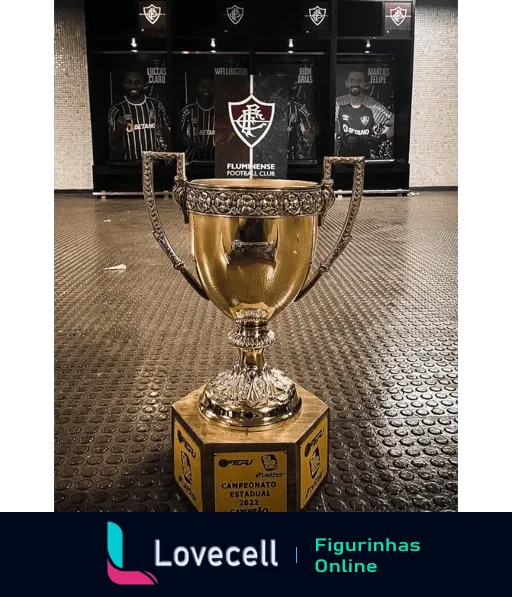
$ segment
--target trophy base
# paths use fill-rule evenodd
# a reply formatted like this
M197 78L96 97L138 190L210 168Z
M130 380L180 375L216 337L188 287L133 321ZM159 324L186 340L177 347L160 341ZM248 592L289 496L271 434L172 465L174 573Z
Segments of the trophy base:
M265 365L262 370L245 368L241 370L237 365L230 371L223 372L206 385L200 397L199 407L204 416L220 424L232 427L259 427L272 425L290 418L300 410L302 401L294 383L280 372Z
M176 402L172 408L172 424L174 476L180 488L197 510L207 512L282 512L303 511L327 475L328 461L329 408L325 403L298 385L296 390L302 404L296 416L268 427L258 428L226 428L207 419L200 411L199 403L204 391L204 385Z

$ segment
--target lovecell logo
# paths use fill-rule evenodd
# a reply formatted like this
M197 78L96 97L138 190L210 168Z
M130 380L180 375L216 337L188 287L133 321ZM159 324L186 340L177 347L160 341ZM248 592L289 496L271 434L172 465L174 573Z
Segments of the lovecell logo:
M275 540L260 539L258 546L230 546L224 549L216 546L163 546L160 539L154 539L154 563L156 567L178 567L195 566L200 567L204 565L216 567L226 565L230 567L246 566L251 567L257 566L270 567L278 566ZM119 585L154 585L159 583L154 575L146 571L123 570L123 534L121 528L115 523L107 522L107 546L108 554L107 569L110 580ZM165 551L165 560L162 556Z
M107 549L108 553L107 568L109 578L115 583L121 585L154 585L158 582L154 575L145 571L123 570L123 533L120 527L116 524L112 522L107 522Z

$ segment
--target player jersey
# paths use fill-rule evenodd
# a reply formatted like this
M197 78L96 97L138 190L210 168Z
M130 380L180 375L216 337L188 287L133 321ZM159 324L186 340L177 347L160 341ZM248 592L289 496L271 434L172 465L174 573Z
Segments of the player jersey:
M191 139L204 145L204 148L200 149L190 146L185 150L187 161L198 160L214 160L215 134L215 121L214 106L208 109L204 109L196 102L184 106L182 110L181 115L181 132Z
M315 143L307 139L305 135L306 129L313 125L313 120L305 105L292 100L289 105L288 140L288 160L312 160L317 158Z
M363 98L362 105L370 108L373 114L375 125L380 126L384 126L386 122L392 118L392 112L389 110L382 104L371 97L363 94ZM350 98L348 94L336 98L336 108L335 115L336 123L338 120L338 113L341 106L344 105L350 104Z
M142 159L142 151L164 151L168 149L163 135L163 127L168 127L166 112L163 103L154 98L146 96L142 103L135 104L126 99L110 108L108 118L109 128L112 132L116 126L116 121L119 116L123 116L127 122L126 130L124 136L124 144L125 160L137 160Z
M371 109L363 105L357 108L354 107L350 104L340 106L338 113L337 132L339 140L338 155L347 156L362 156L369 157L369 149L368 140L374 133L373 129L375 124L374 118Z

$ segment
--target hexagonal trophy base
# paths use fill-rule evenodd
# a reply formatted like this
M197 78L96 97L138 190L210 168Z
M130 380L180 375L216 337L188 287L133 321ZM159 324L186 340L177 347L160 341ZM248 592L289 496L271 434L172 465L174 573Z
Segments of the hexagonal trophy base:
M200 411L198 405L203 387L197 389L175 403L172 408L172 424L174 475L179 486L197 510L207 512L276 512L299 511L305 508L327 475L328 458L329 409L326 404L304 389L296 386L303 402L299 413L292 418L268 427L242 429L222 426L206 418Z

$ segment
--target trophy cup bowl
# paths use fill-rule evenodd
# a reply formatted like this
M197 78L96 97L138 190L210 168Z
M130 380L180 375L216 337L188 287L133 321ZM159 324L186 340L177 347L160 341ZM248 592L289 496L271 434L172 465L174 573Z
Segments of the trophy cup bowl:
M363 193L364 157L324 157L322 182L252 178L238 180L217 178L188 181L185 174L185 154L169 152L143 152L143 188L155 238L169 258L200 296L210 301L236 324L228 336L228 342L238 349L238 358L231 370L221 372L206 383L199 400L199 410L208 419L225 426L244 428L266 427L295 416L301 408L301 397L293 381L266 363L263 352L275 341L275 333L267 326L271 320L293 302L301 299L330 267L348 244ZM185 220L190 226L190 246L196 269L196 276L189 272L172 247L161 224L155 200L153 166L156 160L176 160L176 173L173 197L182 210ZM345 220L336 243L328 256L310 277L310 272L315 252L318 230L335 199L331 174L331 166L336 163L353 165L353 182L352 195Z

